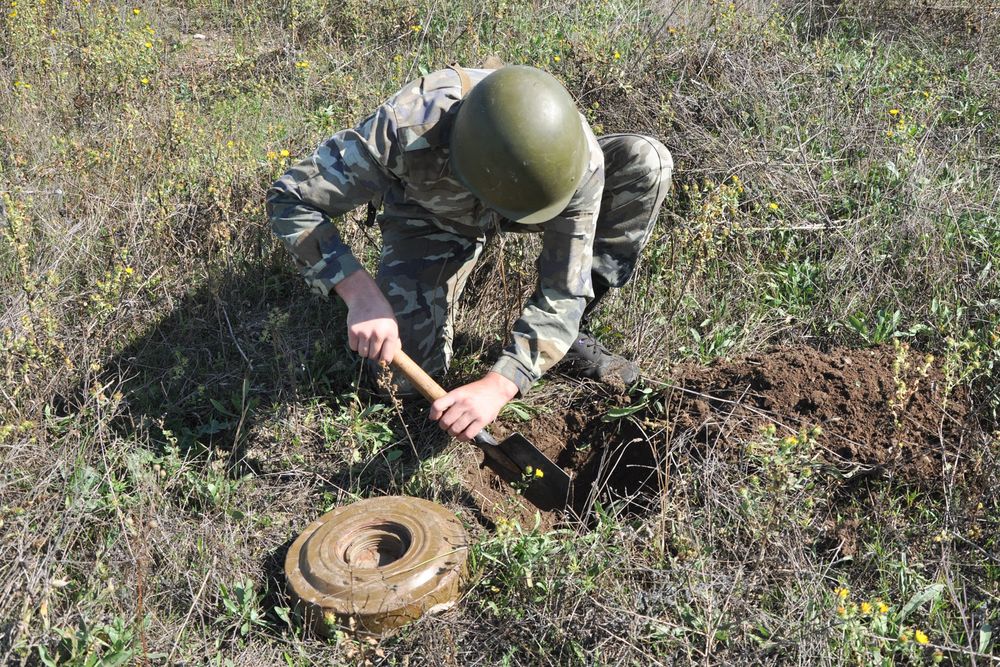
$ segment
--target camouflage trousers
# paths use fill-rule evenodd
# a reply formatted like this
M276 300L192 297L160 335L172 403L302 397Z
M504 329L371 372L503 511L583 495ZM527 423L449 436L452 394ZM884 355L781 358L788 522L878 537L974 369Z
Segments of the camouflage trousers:
M428 220L404 219L383 215L378 219L384 241L376 280L394 309L404 350L431 375L443 376L451 360L455 307L488 236L466 236L443 230ZM593 248L592 279L595 295L622 286L632 277L639 257L650 237L662 202L669 190L673 163L669 151L656 139L636 134L616 134L597 137L605 156L605 181ZM407 382L398 382L401 391L408 391Z

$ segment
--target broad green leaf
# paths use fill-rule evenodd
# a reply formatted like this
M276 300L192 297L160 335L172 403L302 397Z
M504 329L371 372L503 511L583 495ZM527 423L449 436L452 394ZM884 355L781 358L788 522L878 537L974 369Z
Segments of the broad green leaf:
M988 623L984 623L979 632L979 653L986 653L989 649L992 637L992 626Z
M928 602L935 600L940 596L944 589L944 584L936 583L928 586L911 597L909 601L904 605L900 613L898 621L901 623L916 609L920 606Z

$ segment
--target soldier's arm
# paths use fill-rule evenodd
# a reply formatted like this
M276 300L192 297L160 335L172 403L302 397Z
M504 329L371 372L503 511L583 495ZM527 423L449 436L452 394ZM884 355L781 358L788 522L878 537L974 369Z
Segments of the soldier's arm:
M307 284L324 295L346 278L362 268L350 249L343 241L331 219L356 208L385 192L394 178L390 170L395 154L395 118L390 107L383 106L354 129L339 132L319 146L316 151L293 166L267 192L267 210L273 231L291 253Z
M538 260L539 281L535 291L526 304L520 317L513 326L509 343L491 370L513 381L522 395L552 366L566 354L577 335L584 308L593 295L591 280L592 253L596 224L604 182L604 171L602 163L590 172L565 211L554 219L544 223L543 248Z

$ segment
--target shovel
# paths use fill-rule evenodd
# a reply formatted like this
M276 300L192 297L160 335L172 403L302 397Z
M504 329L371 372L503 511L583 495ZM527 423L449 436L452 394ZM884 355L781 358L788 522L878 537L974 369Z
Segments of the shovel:
M483 463L496 473L506 482L520 489L523 496L540 510L547 511L564 509L568 501L571 480L568 474L548 458L520 433L514 433L498 443L484 428L475 436L473 443L484 452ZM393 357L392 366L399 370L428 401L432 402L445 395L446 391L406 354L401 349Z

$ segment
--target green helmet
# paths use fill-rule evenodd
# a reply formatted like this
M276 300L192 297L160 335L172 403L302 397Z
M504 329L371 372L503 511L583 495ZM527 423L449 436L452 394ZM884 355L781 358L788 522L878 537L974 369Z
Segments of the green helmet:
M451 166L454 173L469 190L489 207L509 219L519 223L532 224L549 220L565 208L582 180L589 160L588 141L575 103L564 87L549 73L527 66L509 66L494 71L472 88L459 107L451 137Z

